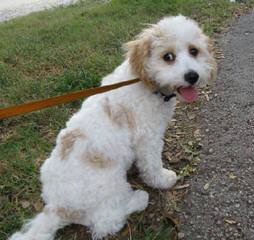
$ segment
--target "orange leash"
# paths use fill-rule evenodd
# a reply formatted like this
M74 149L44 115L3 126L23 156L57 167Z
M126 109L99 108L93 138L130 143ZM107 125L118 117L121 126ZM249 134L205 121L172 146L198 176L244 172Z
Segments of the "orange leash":
M79 91L50 98L36 101L32 102L9 107L0 109L0 119L2 119L19 115L31 112L42 109L47 107L54 106L60 104L69 102L82 98L87 97L101 93L116 89L125 86L136 83L141 80L137 79L132 79L134 80L130 80L113 84L109 85L102 86L94 88L86 89Z

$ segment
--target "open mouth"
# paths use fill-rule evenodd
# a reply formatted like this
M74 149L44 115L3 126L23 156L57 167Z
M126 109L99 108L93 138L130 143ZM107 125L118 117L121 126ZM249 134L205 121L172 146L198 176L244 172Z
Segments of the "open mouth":
M195 86L190 86L188 87L179 87L177 90L177 91L182 98L187 102L192 102L196 101L198 97L198 93L197 88L193 87Z

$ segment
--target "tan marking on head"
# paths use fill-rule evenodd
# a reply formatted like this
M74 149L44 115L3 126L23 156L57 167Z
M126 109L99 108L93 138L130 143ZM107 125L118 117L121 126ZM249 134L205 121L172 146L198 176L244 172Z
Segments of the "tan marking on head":
M157 87L155 82L150 79L145 68L146 59L148 58L151 50L151 38L153 35L157 35L158 30L153 24L152 26L144 30L141 34L137 36L136 40L131 41L124 44L124 49L127 51L126 56L129 60L129 62L134 72L137 76L139 78L150 88L153 90Z
M111 167L117 163L111 159L101 152L97 150L93 150L95 151L85 152L82 156L82 160L85 160L91 167L100 168L106 168Z
M103 103L103 109L106 114L111 121L115 123L119 126L121 127L126 126L130 129L134 129L136 127L136 123L134 113L125 106L121 104L115 104L112 109L108 99L106 99Z
M62 159L66 159L67 157L70 153L77 138L81 138L84 139L86 137L84 133L83 133L78 129L74 129L76 130L68 131L61 137L61 150L60 154Z
M210 54L210 57L208 62L211 67L210 76L209 82L212 82L216 80L217 74L217 63L214 56L214 41L208 37L206 37L207 47L208 45L208 50Z
M86 216L86 214L84 210L75 210L67 208L60 207L55 210L56 215L57 215L62 218L66 220L71 222L72 223L82 223L84 219Z
M116 112L113 117L113 120L117 125L122 126L126 124L130 129L134 129L136 127L136 123L134 115L134 113L125 106L120 104L119 104Z

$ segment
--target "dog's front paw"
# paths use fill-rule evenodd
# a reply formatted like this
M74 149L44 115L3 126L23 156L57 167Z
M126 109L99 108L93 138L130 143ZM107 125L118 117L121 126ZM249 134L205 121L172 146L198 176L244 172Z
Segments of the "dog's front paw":
M174 186L177 180L177 176L175 172L174 171L163 168L160 174L161 175L156 176L154 184L154 188L155 187L163 189L168 189Z

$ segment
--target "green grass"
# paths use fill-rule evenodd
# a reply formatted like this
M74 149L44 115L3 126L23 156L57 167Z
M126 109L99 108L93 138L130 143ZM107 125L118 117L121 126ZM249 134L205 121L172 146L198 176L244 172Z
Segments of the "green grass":
M64 7L37 13L0 24L0 107L10 105L61 94L67 92L98 85L102 76L110 72L123 60L122 43L132 39L143 27L145 23L154 23L162 17L168 15L174 15L180 13L191 17L199 21L207 34L211 35L219 31L233 19L235 11L241 4L229 4L229 0L215 0L211 1L197 0L115 0L105 3L89 0L73 6ZM23 116L0 121L0 236L1 240L20 227L23 220L32 216L36 212L40 196L40 186L38 178L38 169L42 162L48 155L54 144L55 137L73 111L79 107L80 101L59 106ZM165 235L170 229L159 228L155 230L141 222L134 229L133 240L138 233L138 239L166 239ZM253 1L247 1L244 6L253 6ZM73 234L67 239L76 239ZM25 206L24 202L28 202L30 206Z

